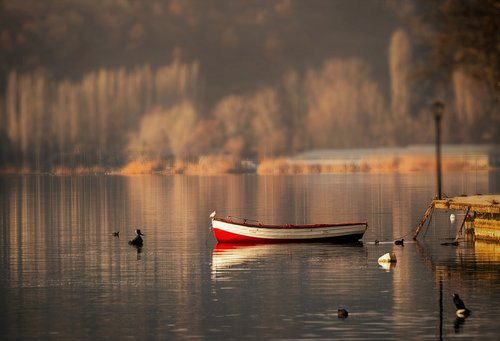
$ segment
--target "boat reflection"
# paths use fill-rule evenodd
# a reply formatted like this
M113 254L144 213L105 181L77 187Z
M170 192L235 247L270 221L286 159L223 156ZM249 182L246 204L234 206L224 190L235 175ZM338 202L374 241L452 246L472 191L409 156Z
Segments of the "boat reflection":
M236 244L224 243L219 243L215 245L212 255L212 275L218 271L231 268L237 266L239 266L245 263L260 259L277 252L277 248L281 245L275 244L254 244L240 243Z
M284 261L290 264L294 263L296 265L305 259L309 258L329 262L330 266L351 266L353 257L357 259L360 253L365 254L366 251L362 243L341 245L330 243L273 243L269 244L257 243L217 243L214 248L212 254L211 271L213 280L217 280L228 279L238 272L255 270L255 268L265 268L269 266L269 262L279 262Z

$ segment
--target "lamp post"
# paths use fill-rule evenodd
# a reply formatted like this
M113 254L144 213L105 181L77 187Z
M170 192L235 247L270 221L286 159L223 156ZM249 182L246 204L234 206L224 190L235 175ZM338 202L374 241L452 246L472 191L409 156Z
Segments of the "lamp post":
M440 125L444 110L444 106L442 102L436 101L432 106L432 111L434 116L436 137L435 136L436 152L436 162L437 184L437 191L438 199L440 200L442 199L441 190L441 130Z

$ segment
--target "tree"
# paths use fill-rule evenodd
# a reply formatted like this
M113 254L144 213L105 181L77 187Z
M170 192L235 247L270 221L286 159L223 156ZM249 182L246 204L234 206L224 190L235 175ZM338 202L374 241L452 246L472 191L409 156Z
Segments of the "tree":
M132 134L129 140L127 148L127 153L130 159L143 161L148 160L157 160L161 158L163 153L170 148L169 141L169 113L161 107L158 106L153 108L144 115L141 120L140 125L138 130Z
M225 147L234 157L240 157L248 152L249 145L251 140L251 115L248 109L246 98L243 96L229 95L217 103L213 111L213 116L221 123L222 129L221 133L224 134Z
M189 156L188 154L192 137L192 134L195 128L198 116L199 116L197 111L192 103L186 100L173 107L167 112L168 122L168 133L169 143L173 153L178 160L184 160Z
M500 0L448 0L426 1L407 0L395 1L390 0L396 11L400 13L410 33L414 63L411 103L412 117L416 113L422 114L413 121L415 142L428 142L432 135L425 129L430 103L437 99L443 101L446 107L446 114L443 119L443 138L451 142L481 142L496 143L500 142L500 57Z
M372 134L371 130L373 126L380 128L385 128L379 124L381 119L385 122L391 123L387 118L380 118L385 112L385 104L378 85L371 80L368 66L360 59L330 59L325 61L322 68L308 71L305 80L305 97L307 101L307 124L309 144L309 148L343 148L356 146L373 145Z
M411 123L410 108L410 87L412 67L411 58L411 46L408 35L404 30L398 29L392 35L389 48L389 66L391 85L391 105L392 117L394 121L394 125L398 128L394 130L395 137L398 143L408 143L408 130ZM390 124L390 120L386 123Z
M248 100L248 104L252 113L252 118L253 144L255 147L256 153L261 159L268 157L280 155L284 154L286 147L286 137L285 120L282 114L277 93L273 88L267 87L258 92Z
M461 69L470 76L483 81L495 93L500 93L500 36L500 0L469 0L465 1L443 0L437 10L432 26L435 30L436 37L433 41L433 47L435 67L448 69L450 76L454 70Z

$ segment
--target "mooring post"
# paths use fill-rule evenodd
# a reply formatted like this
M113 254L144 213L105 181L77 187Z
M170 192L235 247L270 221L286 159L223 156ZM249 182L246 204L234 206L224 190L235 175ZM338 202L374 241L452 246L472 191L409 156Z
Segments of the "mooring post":
M441 183L441 131L440 126L441 120L443 115L444 107L443 103L439 101L435 101L432 107L433 115L434 113L436 135L435 139L436 147L436 162L437 184L437 195L439 200L443 199L442 198Z

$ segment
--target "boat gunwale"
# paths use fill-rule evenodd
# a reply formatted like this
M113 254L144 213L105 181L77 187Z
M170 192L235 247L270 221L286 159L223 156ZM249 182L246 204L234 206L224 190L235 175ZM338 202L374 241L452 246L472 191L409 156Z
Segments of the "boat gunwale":
M302 224L263 224L259 222L251 223L247 219L239 218L245 221L240 222L229 219L216 217L212 220L218 221L229 224L241 226L246 227L256 228L275 229L300 229L323 228L328 228L348 226L358 226L363 225L367 228L368 224L367 221L354 222L340 223L324 223Z

